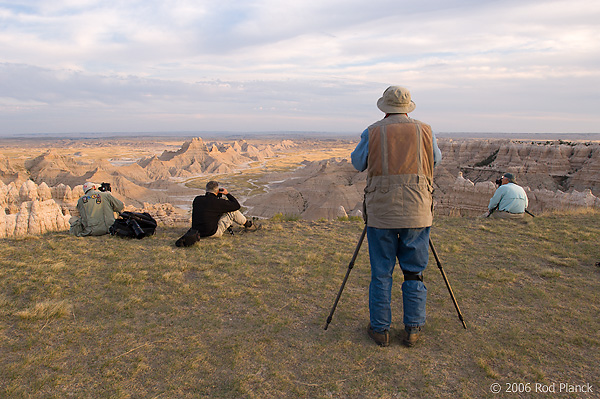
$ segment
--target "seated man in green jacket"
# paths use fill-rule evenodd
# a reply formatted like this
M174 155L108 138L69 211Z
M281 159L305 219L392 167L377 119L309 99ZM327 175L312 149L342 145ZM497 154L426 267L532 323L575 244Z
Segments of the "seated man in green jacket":
M109 191L101 192L96 184L87 181L83 186L84 194L77 202L77 209L80 215L80 218L74 218L71 222L70 233L77 236L97 236L109 233L109 229L115 221L115 212L119 212L123 210L124 206L123 202L113 196Z

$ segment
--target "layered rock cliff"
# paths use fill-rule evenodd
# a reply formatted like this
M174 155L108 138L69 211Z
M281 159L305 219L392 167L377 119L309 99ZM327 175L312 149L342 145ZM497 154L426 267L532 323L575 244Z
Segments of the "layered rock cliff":
M30 159L12 159L0 155L0 180L7 184L11 182L20 185L29 180L52 187L63 185L74 187L88 181L99 183L110 182L120 199L135 206L141 207L145 203L163 203L171 201L167 191L183 191L177 186L181 180L202 175L230 173L252 162L260 162L280 151L294 146L293 142L285 140L278 144L251 145L243 139L229 144L214 142L207 144L200 138L195 138L186 142L176 151L165 151L159 156L153 156L140 159L132 163L122 165L103 160L91 162L80 157L59 155L55 150L49 150L43 154ZM189 196L199 191L187 190Z
M179 183L181 178L232 172L251 162L261 162L295 146L293 142L285 140L275 145L254 146L242 140L232 144L206 143L198 138L185 143L176 151L165 151L159 156L153 156L122 165L114 165L107 161L92 163L58 155L52 151L30 159L13 159L0 155L0 238L20 236L68 229L68 219L76 214L75 203L83 193L81 185L86 181L111 182L113 194L125 202L128 210L147 211L163 225L189 224L189 213L175 206L179 196L186 202L204 190L190 190ZM516 174L518 184L525 188L530 202L529 210L534 213L600 206L600 143L572 143L561 141L541 141L529 142L513 140L439 139L438 143L444 158L434 171L436 214L464 216L479 216L486 212L488 203L496 188L494 181L507 171ZM278 213L298 216L308 220L330 219L361 214L363 194L367 173L355 171L347 157L310 162L305 161L297 170L266 174L256 183L264 186L266 192L246 199L243 204L250 216L271 217Z
M436 170L436 182L443 192L457 176L459 171L463 173L463 177L474 182L493 181L507 171L516 175L520 185L536 189L568 192L572 190L583 191L589 189L596 196L600 195L600 144L587 142L572 143L563 141L528 142L511 140L463 140L439 139L438 143L443 155L442 164Z
M487 212L487 206L496 188L494 181L507 171L517 175L517 182L526 189L530 203L529 210L533 213L559 211L583 207L600 207L600 148L599 143L570 143L561 141L545 142L528 142L509 140L463 140L439 139L438 143L443 155L442 162L434 170L434 200L437 214L464 216L478 216ZM366 174L355 171L347 159L333 159L310 163L287 175L272 175L270 179L276 182L269 185L269 192L249 199L245 203L249 208L249 212L255 216L270 217L277 213L298 215L306 219L335 218L345 214L355 215L360 213Z
M43 234L47 232L68 230L70 215L68 208L63 208L52 199L52 190L44 183L39 186L30 180L23 183L19 188L13 183L6 185L0 180L0 238L13 237L18 237Z
M497 187L494 183L488 181L475 183L463 177L461 172L445 193L435 195L436 205L436 213L455 216L480 216L487 212L489 201ZM600 208L600 198L596 197L589 189L581 191L573 190L567 192L542 189L534 189L524 186L529 202L528 210L534 214L556 211L566 211L581 208Z
M70 216L78 216L75 203L83 194L82 184L88 180L96 183L107 182L112 185L112 194L126 204L125 210L148 212L162 225L172 225L189 222L189 212L171 205L170 201L177 201L177 197L184 197L187 204L194 195L200 194L200 190L190 189L180 184L180 179L207 174L228 173L251 162L261 162L279 151L293 147L295 143L285 140L276 145L252 145L242 140L229 144L215 142L208 145L199 137L186 142L176 151L163 151L162 155L145 158L123 165L114 165L105 159L95 162L84 161L75 156L58 155L55 150L50 150L41 155L28 159L14 159L0 155L0 238L42 234L49 231L68 230Z
M48 232L69 230L70 225L69 220L74 216L79 216L76 207L77 201L83 194L82 184L72 188L63 184L53 187L49 187L44 183L38 185L31 180L27 180L18 187L13 181L7 185L0 181L0 238L12 238L43 234ZM156 204L144 203L140 208L127 203L124 210L150 213L161 226L172 226L189 223L189 213L168 203L160 203Z
M244 206L249 208L248 213L254 216L263 217L271 217L279 212L285 215L295 215L307 220L334 219L341 216L345 216L361 208L365 179L364 174L358 174L347 159L334 159L306 163L303 167L295 171L287 173L272 174L267 176L268 192L264 194L254 196L244 201Z

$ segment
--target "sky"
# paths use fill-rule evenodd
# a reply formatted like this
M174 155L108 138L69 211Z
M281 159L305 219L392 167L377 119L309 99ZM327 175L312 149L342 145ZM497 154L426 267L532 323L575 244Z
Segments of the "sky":
M375 103L389 85L408 87L417 106L411 117L430 124L435 132L599 133L600 125L600 1L596 0L258 0L41 0L0 1L0 136L42 133L211 131L216 132L272 132L301 131L359 133L382 116Z

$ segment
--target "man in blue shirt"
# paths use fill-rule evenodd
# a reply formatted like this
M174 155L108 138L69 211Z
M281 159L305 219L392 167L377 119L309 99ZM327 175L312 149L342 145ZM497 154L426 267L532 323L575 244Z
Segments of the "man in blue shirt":
M414 346L425 323L427 290L423 280L423 274L428 262L429 234L433 219L433 167L441 161L441 154L430 126L407 116L416 108L408 89L398 86L389 86L378 101L376 106L386 115L383 119L374 123L364 130L359 143L351 155L352 164L359 171L367 170L367 181L364 204L371 269L371 281L369 287L369 307L370 321L367 327L368 336L380 346L388 346L390 342L392 278L396 263L401 267L404 278L402 288L405 334L403 342L406 346Z
M488 207L488 216L492 215L493 217L500 218L522 218L528 205L528 199L524 189L516 184L515 178L512 173L505 173L501 179L501 185L498 187L490 201Z

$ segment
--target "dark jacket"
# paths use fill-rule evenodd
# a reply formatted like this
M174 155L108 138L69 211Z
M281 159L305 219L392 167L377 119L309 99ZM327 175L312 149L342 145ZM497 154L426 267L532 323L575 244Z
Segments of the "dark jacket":
M208 191L205 195L201 195L196 197L193 202L192 213L192 229L197 230L201 237L208 237L214 235L217 230L219 220L224 213L232 212L241 209L240 205L233 195L227 194L227 200L223 199L221 194L216 195Z

